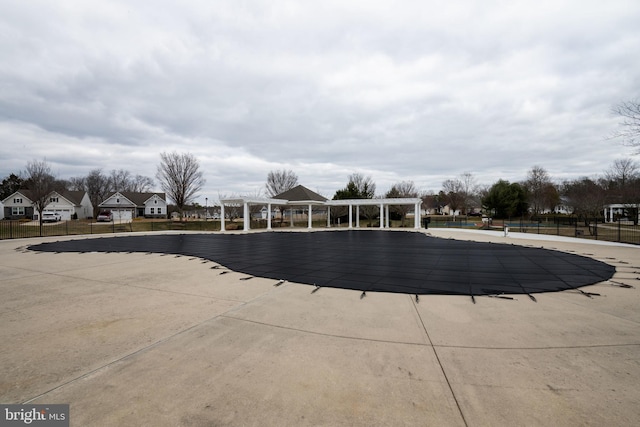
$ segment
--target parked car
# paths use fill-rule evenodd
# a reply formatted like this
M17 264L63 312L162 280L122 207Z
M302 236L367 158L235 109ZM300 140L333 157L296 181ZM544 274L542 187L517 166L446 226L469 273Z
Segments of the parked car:
M98 221L96 222L108 222L112 221L113 217L113 214L109 211L103 211L99 213L96 220Z
M43 223L50 222L58 222L61 220L61 216L56 213L52 213L46 212L42 214L42 221Z

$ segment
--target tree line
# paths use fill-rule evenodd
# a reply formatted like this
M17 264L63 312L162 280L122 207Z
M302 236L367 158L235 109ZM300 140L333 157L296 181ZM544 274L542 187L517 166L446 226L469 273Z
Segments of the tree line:
M466 172L457 177L443 181L441 190L437 193L430 191L419 191L412 180L397 182L384 194L376 194L376 184L372 177L357 173L349 175L346 186L336 191L332 200L387 198L422 198L424 209L441 213L446 206L450 212L466 215L473 214L482 214L496 218L525 217L537 217L543 214L556 214L565 213L587 219L602 216L604 205L615 204L622 206L623 214L637 224L640 199L640 165L627 158L617 160L600 176L554 181L544 167L534 165L528 172L525 180L521 182L511 182L501 179L490 185L479 184L472 173ZM272 197L298 185L298 176L292 170L278 170L268 173L266 187L268 196ZM370 221L378 215L378 208L374 206L361 206L361 214ZM393 206L392 212L403 224L410 206ZM345 215L347 211L347 207L335 209L335 216Z

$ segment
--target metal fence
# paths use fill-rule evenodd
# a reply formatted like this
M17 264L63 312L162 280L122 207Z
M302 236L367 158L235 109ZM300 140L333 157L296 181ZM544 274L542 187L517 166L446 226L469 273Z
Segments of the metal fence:
M428 226L435 228L460 228L494 230L508 230L512 232L516 232L551 235L634 244L640 245L640 225L635 225L631 222L625 222L621 221L609 223L604 222L603 218L593 218L581 219L574 217L517 218L513 219L484 221L480 218L468 217L461 217L440 219L432 217Z
M580 219L573 217L548 217L539 219L521 218L517 219L484 221L477 217L430 217L427 225L423 218L423 225L432 228L460 228L486 230L503 230L507 228L512 232L542 234L635 244L640 245L640 226L624 222L604 223L602 218ZM117 222L99 223L80 220L64 221L39 225L37 221L22 221L0 220L0 239L10 239L51 236L103 234L108 233L141 232L175 230L194 231L220 231L220 221L163 221L159 220L147 221ZM226 230L241 230L243 226L242 221L231 222L226 221ZM251 229L266 229L266 221L251 220ZM321 228L327 226L325 221L313 221L313 228ZM272 222L272 228L289 227L289 223ZM294 225L307 227L307 222L303 221ZM392 222L392 227L399 227L400 223Z
M205 231L220 231L220 221L187 221L183 222L171 221L144 221L120 222L116 221L99 223L79 220L63 221L55 223L46 223L41 225L36 221L22 221L0 220L0 239L10 239L36 237L71 235L84 235L129 232L140 232L174 230ZM238 225L242 229L242 224Z

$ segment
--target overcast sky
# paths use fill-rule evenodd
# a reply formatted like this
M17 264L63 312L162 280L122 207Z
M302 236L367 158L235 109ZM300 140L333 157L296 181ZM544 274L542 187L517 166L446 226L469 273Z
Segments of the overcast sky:
M29 160L47 160L60 179L86 175L91 169L121 169L155 178L160 152L190 152L198 158L207 182L198 200L226 195L254 195L263 189L269 170L290 169L298 174L300 183L328 197L346 185L348 175L357 172L372 176L381 195L396 182L412 179L419 190L440 191L442 181L470 171L482 185L502 179L521 181L535 164L544 167L555 181L598 174L633 151L607 139L619 122L610 109L621 101L640 98L640 4L637 0L515 1L280 1L171 1L3 0L0 16L0 179L24 169Z

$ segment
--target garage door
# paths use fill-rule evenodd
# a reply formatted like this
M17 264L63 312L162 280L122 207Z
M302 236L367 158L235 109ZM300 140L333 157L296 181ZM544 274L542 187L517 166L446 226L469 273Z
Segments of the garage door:
M113 215L113 219L116 220L132 220L132 212L129 210L114 210L112 211Z
M61 210L56 210L56 214L57 212L61 217L62 220L71 220L71 210L69 209L59 209Z

